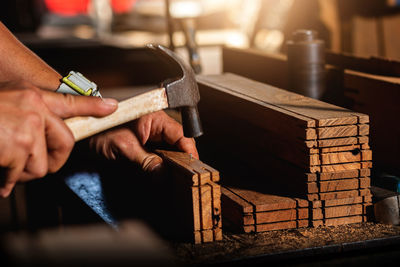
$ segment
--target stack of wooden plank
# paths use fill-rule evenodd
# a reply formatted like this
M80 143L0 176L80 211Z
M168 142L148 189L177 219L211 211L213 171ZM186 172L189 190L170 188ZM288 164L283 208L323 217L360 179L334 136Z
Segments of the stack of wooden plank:
M222 240L221 200L221 187L217 183L220 179L218 171L185 153L181 152L158 150L157 151L162 157L172 178L170 182L173 186L171 197L173 203L169 206L175 208L171 216L180 217L175 219L179 233L185 238L189 237L195 244ZM164 219L170 220L169 217Z
M199 76L198 81L201 95L200 112L209 141L218 140L216 147L235 155L238 159L251 165L250 170L261 167L265 173L252 177L262 184L256 189L269 188L268 194L287 196L308 200L312 211L309 217L312 225L336 225L345 223L362 221L371 198L369 177L372 164L372 153L369 147L369 116L359 113L257 82L232 74L224 74L209 76ZM274 187L280 189L273 192L270 190ZM224 178L229 185L229 176ZM240 182L234 185L240 188Z
M260 232L274 230L300 228L309 226L309 202L303 199L284 197L275 195L265 194L250 190L228 187L222 187L222 205L223 207L222 214L224 218L224 224L230 228L242 232Z
M374 166L381 168L396 174L400 174L400 158L396 156L399 142L400 128L397 124L391 124L394 114L398 114L400 110L397 100L400 96L400 80L397 76L399 63L392 59L372 58L362 58L352 55L335 54L327 51L326 58L326 87L328 92L326 96L329 102L340 106L344 106L358 112L367 113L370 117L373 130L370 134L371 143L374 153ZM237 74L284 89L289 89L287 73L287 56L282 54L269 53L255 49L243 49L228 47L223 47L223 71ZM381 74L374 75L370 73Z

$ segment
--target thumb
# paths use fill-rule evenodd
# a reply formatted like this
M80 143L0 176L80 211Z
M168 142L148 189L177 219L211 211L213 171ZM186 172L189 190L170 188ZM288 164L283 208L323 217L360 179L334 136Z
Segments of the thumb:
M100 117L108 115L112 113L117 109L118 105L118 101L114 99L108 98L103 99L98 97L79 96L68 94L62 94L43 90L39 90L43 100L51 111L58 116L63 119L72 117L77 116L91 116Z

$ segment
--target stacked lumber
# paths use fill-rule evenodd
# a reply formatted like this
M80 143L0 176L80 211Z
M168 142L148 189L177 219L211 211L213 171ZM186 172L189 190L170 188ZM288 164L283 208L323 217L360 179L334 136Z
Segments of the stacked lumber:
M242 232L261 232L273 230L290 229L309 226L309 202L303 199L285 197L269 194L265 194L250 190L228 187L222 187L222 215L224 219L224 225L228 225L229 228Z
M372 140L370 144L374 152L374 165L385 170L389 170L395 174L400 174L400 159L397 155L398 145L398 137L400 133L400 127L392 122L394 114L398 114L400 110L397 100L400 94L400 78L386 76L388 75L395 76L399 63L394 60L369 58L365 59L353 56L328 53L326 59L326 86L328 90L327 101L337 105L344 106L358 112L367 113L370 117L373 130L369 133ZM288 90L287 63L287 55L268 53L254 49L243 49L228 47L223 47L223 71L234 73L265 83L273 85ZM383 75L374 75L368 73L374 73Z
M172 196L174 203L169 205L175 209L177 216L181 216L178 221L179 225L178 229L182 234L186 234L195 244L222 240L221 200L221 187L217 183L220 179L218 171L198 160L186 153L160 150L156 151L163 159L172 177L172 182L174 191Z
M218 140L216 147L235 155L238 159L251 165L249 171L258 168L265 169L252 178L263 184L256 189L269 188L268 194L293 197L308 200L312 209L309 218L313 224L336 225L364 220L367 207L371 204L370 181L370 169L372 165L372 152L369 146L369 116L257 82L232 74L223 74L210 76L199 76L198 81L201 95L200 112L209 141ZM349 216L353 219L340 219ZM240 182L234 185L240 188Z

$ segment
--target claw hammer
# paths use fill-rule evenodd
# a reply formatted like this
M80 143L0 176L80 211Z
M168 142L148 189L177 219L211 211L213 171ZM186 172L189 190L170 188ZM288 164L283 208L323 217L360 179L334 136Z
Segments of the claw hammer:
M88 116L76 117L64 120L72 132L76 142L103 131L128 122L150 113L168 108L180 108L182 117L183 132L186 137L199 137L203 132L197 107L200 97L198 88L193 70L183 60L170 50L160 45L151 45L147 46L155 53L180 66L181 74L178 78L164 82L161 88L154 89L134 97L121 101L118 105L118 109L113 113L105 117L99 118Z

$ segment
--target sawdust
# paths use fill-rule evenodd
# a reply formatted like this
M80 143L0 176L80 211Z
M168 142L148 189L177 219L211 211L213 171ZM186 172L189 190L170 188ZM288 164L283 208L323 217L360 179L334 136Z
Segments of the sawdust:
M197 245L186 243L178 243L172 244L178 259L185 264L215 263L267 254L272 254L304 249L308 248L312 248L370 240L374 239L400 236L400 227L388 225L371 223L360 223L347 225L327 227L308 228L288 230L273 231L261 233L245 234L240 234L224 233L224 240L217 242Z

